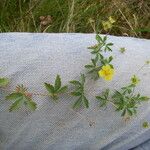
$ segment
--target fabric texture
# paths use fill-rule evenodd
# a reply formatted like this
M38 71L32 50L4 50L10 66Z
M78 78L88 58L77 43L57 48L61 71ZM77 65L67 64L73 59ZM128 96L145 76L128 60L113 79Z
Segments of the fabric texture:
M139 109L137 116L125 122L121 117L121 113L115 112L114 106L110 105L106 108L99 108L97 101L95 100L95 96L98 95L107 88L113 89L117 89L128 84L132 75L137 74L141 81L136 91L144 95L150 96L150 67L148 66L144 67L139 73L138 70L142 67L146 60L150 60L150 42L149 40L126 37L117 37L108 35L108 41L114 43L112 56L114 56L113 64L115 68L116 72L113 80L108 82L101 79L94 81L88 78L86 82L86 95L90 102L90 108L88 109L82 108L77 111L70 109L75 100L77 99L66 94L61 95L57 104L47 97L34 96L33 98L38 107L34 113L24 108L14 112L8 112L8 109L11 104L11 101L6 101L4 97L8 93L0 90L0 149L3 150L82 150L126 150L134 147L150 138L150 130L142 128L142 123L145 121L150 121L150 106L149 102L143 103ZM91 56L90 51L86 47L96 44L95 34L60 34L10 33L0 33L0 76L9 78L11 82L7 89L13 90L17 84L23 84L28 88L29 92L47 93L43 84L44 82L53 83L57 73L61 76L63 85L68 84L68 81L75 79L79 79L80 73L86 73L84 66L90 62ZM126 47L126 51L123 55L119 51L120 47Z

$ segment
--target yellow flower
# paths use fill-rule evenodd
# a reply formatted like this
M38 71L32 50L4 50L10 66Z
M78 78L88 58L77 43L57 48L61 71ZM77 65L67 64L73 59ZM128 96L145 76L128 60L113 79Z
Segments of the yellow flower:
M145 128L149 128L149 123L147 121L142 123L144 124L142 125L144 129Z
M109 22L112 24L116 22L110 15L109 20Z
M98 72L99 76L104 78L104 79L108 81L108 80L112 80L112 79L114 75L114 70L110 65L107 65L103 66L101 70Z
M134 75L131 79L131 83L135 85L139 83L140 81L141 80Z
M102 24L105 31L107 31L107 30L112 28L112 24L108 21L103 21Z
M106 31L108 31L108 29L111 29L113 25L116 21L110 16L107 21L102 21L103 29Z
M150 64L150 60L148 60L147 59L146 64Z

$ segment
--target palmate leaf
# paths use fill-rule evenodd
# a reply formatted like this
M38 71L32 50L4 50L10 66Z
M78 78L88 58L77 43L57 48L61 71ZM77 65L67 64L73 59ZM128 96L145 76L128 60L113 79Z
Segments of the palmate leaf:
M79 99L77 99L73 106L73 109L76 109L82 106L82 104L85 108L89 108L89 102L85 96L79 95L80 96Z
M11 100L16 101L10 106L9 110L10 112L18 109L23 105L24 105L29 108L29 109L34 111L37 107L36 106L37 104L33 101L32 100L32 99L25 95L27 94L23 93L19 93L16 92L12 93L7 96L6 95L6 100Z
M0 87L3 87L8 85L9 83L9 79L5 78L0 78Z
M84 88L85 80L86 78L84 74L81 74L80 79L80 81L74 80L69 82L75 86L75 89L72 93L71 91L71 95L78 97L80 98L78 99L77 99L73 106L74 109L77 108L81 107L82 105L86 108L89 108L89 102L85 96L84 93Z
M106 106L109 101L109 98L110 90L108 89L107 88L104 92L103 91L101 96L96 96L96 99L100 101L100 107Z
M68 86L65 86L61 87L61 79L59 75L57 75L55 80L55 84L53 85L46 83L44 83L44 85L47 90L49 94L49 96L50 96L54 99L52 100L57 100L58 98L58 94L59 94L63 93L67 90Z
M149 97L145 96L141 96L139 93L135 95L134 96L134 91L135 85L131 84L127 86L120 89L122 90L119 91L115 91L115 93L112 97L113 100L116 106L117 106L116 111L122 111L121 116L126 116L124 115L132 116L136 114L138 106L141 102L149 100Z
M96 96L96 99L100 101L100 107L106 106L107 103L106 99L99 96Z

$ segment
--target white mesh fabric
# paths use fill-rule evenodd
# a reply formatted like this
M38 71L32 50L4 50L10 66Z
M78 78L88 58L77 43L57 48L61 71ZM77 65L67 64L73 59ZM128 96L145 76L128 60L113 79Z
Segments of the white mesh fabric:
M35 96L33 98L38 105L36 112L31 112L23 108L16 112L7 112L11 102L4 99L4 96L9 93L1 91L0 96L0 146L2 150L56 150L62 149L63 150L88 150L109 149L113 150L133 147L139 143L133 142L134 138L133 137L137 138L147 132L147 129L143 129L141 125L144 120L150 120L149 116L150 110L149 103L144 103L142 104L136 117L127 122L122 119L120 113L116 112L114 108L110 105L105 109L98 106L95 96L101 93L105 88L117 89L129 83L132 75L137 73L139 69L145 62L145 61L150 59L150 41L148 40L124 37L108 36L108 41L114 43L113 52L114 59L113 62L116 71L113 81L107 82L102 79L94 81L87 77L86 86L86 95L90 102L90 109L85 109L83 108L77 111L72 110L71 107L77 97L72 97L66 94L60 96L59 102L55 104L49 97ZM91 57L90 51L86 47L96 44L95 34L43 34L21 33L7 33L3 34L0 34L0 76L6 76L12 81L7 89L13 90L17 84L23 84L32 92L47 93L43 84L45 82L53 83L57 74L60 74L62 80L62 84L67 85L69 80L79 79L80 73L85 73L84 65L89 64ZM142 79L137 89L141 94L150 96L150 67L146 65L138 75ZM119 51L120 47L126 47L126 51L123 55Z

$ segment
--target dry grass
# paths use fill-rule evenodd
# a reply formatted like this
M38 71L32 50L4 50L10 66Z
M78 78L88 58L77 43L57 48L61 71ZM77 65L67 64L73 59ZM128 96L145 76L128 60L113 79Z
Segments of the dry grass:
M114 35L120 35L150 38L150 1L148 0L0 0L0 32L77 32L90 33L94 32L107 33ZM103 30L102 21L107 19L111 15L116 21L113 27L107 32ZM46 16L49 15L52 17L52 21L47 21L47 17L44 21L39 19L40 16Z

